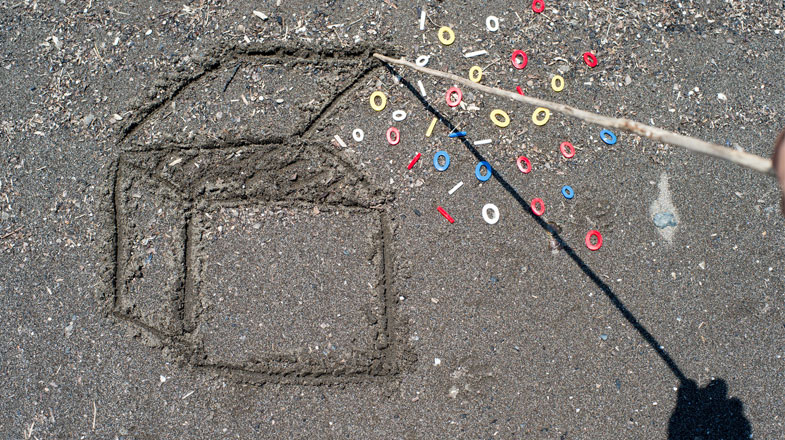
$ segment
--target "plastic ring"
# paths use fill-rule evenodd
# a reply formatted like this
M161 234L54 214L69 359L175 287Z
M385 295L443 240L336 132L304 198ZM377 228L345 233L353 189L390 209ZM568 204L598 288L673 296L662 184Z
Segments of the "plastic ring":
M491 32L495 32L499 30L499 19L495 16L488 16L486 19L486 29Z
M482 77L482 70L480 67L475 65L470 68L469 75L469 79L473 82L478 83L481 81Z
M392 116L393 120L398 122L402 121L407 118L407 113L403 110L397 110L392 113Z
M501 128L507 127L510 123L510 119L507 113L500 109L494 109L490 114L490 118L493 123L497 126Z
M360 142L363 141L364 137L364 133L362 129L358 128L354 130L352 134L353 138L356 142Z
M548 121L550 117L550 111L547 109L542 107L538 107L532 115L532 120L534 124L540 126L545 125ZM542 119L538 119L538 116L540 113L544 113L544 117Z
M527 174L531 171L531 163L529 159L527 157L523 156L519 156L517 160L517 166L518 168L522 173ZM525 163L526 167L525 169L522 165L522 163Z
M567 199L572 199L574 196L574 191L572 187L568 185L566 185L562 187L561 192L563 196Z
M373 110L377 111L381 111L386 107L387 99L386 95L380 91L374 91L370 96L370 105ZM380 104L376 105L376 100L377 96L380 100Z
M532 212L538 216L541 216L545 211L545 205L542 199L538 198L534 198L531 202L531 208Z
M608 145L613 145L617 142L617 138L615 134L609 130L605 129L603 129L600 133L600 137L604 143L605 142Z
M421 55L416 58L415 63L418 66L423 67L427 65L429 61L430 57L430 56L425 55Z
M535 13L539 13L543 12L545 8L545 4L543 0L533 0L532 5L532 9Z
M487 161L482 161L477 164L475 171L475 175L479 181L483 182L487 181L491 178L492 174L492 169L490 165ZM487 173L484 175L481 174L482 167L484 167L487 169Z
M583 55L583 59L586 64L590 67L593 68L597 66L598 65L598 61L596 57L593 53L589 52L585 52Z
M444 45L451 45L455 40L455 35L452 29L446 26L442 26L438 31L438 38L440 42ZM444 38L445 32L448 36L448 38Z
M552 89L556 92L559 92L563 90L565 86L565 82L563 77L559 75L554 75L552 79L551 80L551 85ZM558 86L557 84L558 81Z
M450 158L449 154L445 151L438 151L434 156L433 160L433 164L437 171L441 172L447 170L450 164ZM439 165L439 157L444 157L444 165Z
M575 148L570 142L566 141L561 143L559 148L563 156L568 159L574 157L575 153ZM569 148L569 154L565 149L565 147Z
M490 203L483 206L482 211L482 217L486 223L491 224L491 225L495 224L499 221L500 215L498 207L495 205ZM489 216L489 211L493 211L493 216Z
M595 230L590 230L587 234L585 238L585 243L588 249L592 251L598 250L602 247L603 241L602 236L599 231ZM596 244L592 244L591 238L593 235L596 239Z
M460 89L454 86L447 90L445 97L446 99L447 105L451 107L455 107L459 105L462 100L462 93ZM451 97L452 93L457 94L457 99L451 102Z
M516 50L512 52L511 59L512 64L516 69L520 70L526 67L528 60L527 54L521 50ZM518 56L522 56L522 60L519 64L517 61Z
M390 127L387 131L386 136L387 140L390 145L396 145L399 143L400 139L400 135L399 130L395 127ZM394 140L393 138L393 133L395 136Z

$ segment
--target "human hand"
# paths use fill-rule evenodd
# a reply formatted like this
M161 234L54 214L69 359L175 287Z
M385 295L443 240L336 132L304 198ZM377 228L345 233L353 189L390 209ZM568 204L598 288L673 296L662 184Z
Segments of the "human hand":
M782 194L781 207L784 216L785 214L785 130L783 130L776 139L775 144L774 152L772 156L772 160Z

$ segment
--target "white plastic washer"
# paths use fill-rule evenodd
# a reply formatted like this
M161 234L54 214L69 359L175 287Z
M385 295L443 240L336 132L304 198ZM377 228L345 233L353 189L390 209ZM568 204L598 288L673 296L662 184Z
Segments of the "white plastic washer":
M488 16L486 19L486 29L491 32L495 32L499 30L499 21L498 17L494 16Z
M416 58L415 63L418 66L423 67L427 65L429 61L430 57L430 56L425 55L421 55Z
M499 210L497 206L489 203L483 206L482 211L482 216L485 222L492 225L498 223L500 216ZM494 215L491 218L489 215L489 211L493 211Z
M407 118L407 113L403 110L397 110L392 113L392 117L394 121L398 122L402 121Z
M362 129L356 128L352 133L353 139L357 142L362 142L364 138L364 133Z

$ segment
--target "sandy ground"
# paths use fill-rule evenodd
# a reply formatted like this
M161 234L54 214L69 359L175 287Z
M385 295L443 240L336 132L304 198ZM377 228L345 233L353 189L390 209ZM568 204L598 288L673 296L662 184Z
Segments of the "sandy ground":
M659 126L766 156L785 115L783 2L577 2L549 2L539 15L526 3L488 2L279 2L0 2L0 323L0 439L339 438L784 439L785 359L785 222L777 209L779 192L770 178L621 132L612 147L599 140L600 129L553 113L544 127L531 123L531 109L464 89L462 106L447 107L443 92L452 85L400 68L392 72L368 56L375 50L409 59L429 55L428 66L466 76L472 65L483 67L483 83ZM487 117L496 107L508 111L512 124L498 129ZM513 70L508 57L515 48L529 53L526 69ZM602 231L603 247L594 253L583 244L590 229ZM482 183L473 174L481 159L493 165L493 177ZM377 89L388 97L384 111L372 111L367 99ZM442 149L450 154L450 167L441 173L433 167L433 155ZM501 218L492 226L481 219L482 207L496 204ZM442 46L436 34L441 25L455 30L455 43ZM547 212L538 218L527 207L536 196L544 200ZM565 139L575 144L575 158L564 159L557 147ZM391 125L400 129L400 144L389 146L384 134ZM515 159L524 154L532 161L532 173L518 172ZM590 70L580 58L586 50L596 53L600 65ZM562 74L567 87L557 94L549 85L553 74ZM501 20L498 32L485 29L489 14ZM575 189L571 201L560 195L563 184ZM424 136L434 116L440 118L431 137ZM464 139L446 136L454 128L468 132ZM456 220L451 225L436 209L440 205ZM395 109L408 113L403 121L392 120ZM417 152L423 156L409 171L406 167ZM420 9L427 11L423 31L419 28ZM463 54L486 49L475 59Z

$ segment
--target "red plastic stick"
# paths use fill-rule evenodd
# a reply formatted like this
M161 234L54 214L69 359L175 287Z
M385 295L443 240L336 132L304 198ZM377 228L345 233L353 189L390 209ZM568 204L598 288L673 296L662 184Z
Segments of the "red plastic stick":
M411 170L412 168L420 158L421 157L421 153L417 153L416 155L407 166L407 170Z
M454 219L440 206L438 206L437 209L450 223L454 223Z

